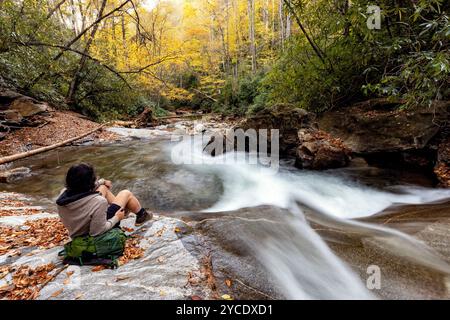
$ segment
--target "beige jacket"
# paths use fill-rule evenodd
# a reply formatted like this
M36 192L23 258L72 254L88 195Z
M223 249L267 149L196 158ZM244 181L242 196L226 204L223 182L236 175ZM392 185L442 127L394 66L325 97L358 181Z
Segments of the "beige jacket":
M66 190L63 190L57 201L58 213L64 225L68 230L71 238L86 235L97 236L111 229L111 228L120 221L115 216L108 220L107 219L107 213L108 203L106 199L98 193L89 193L82 195L68 196Z

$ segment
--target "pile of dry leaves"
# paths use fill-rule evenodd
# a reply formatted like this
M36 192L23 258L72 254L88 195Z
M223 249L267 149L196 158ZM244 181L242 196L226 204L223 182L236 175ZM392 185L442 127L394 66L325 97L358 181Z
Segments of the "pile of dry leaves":
M32 215L37 214L42 212L41 210L34 208L29 208L23 207L25 208L12 209L14 210L8 209L0 209L0 217L10 216L25 215ZM0 205L1 207L1 203Z
M140 236L134 235L127 239L124 251L124 254L118 259L119 265L120 266L121 266L127 263L131 260L135 260L140 258L143 257L144 251L144 249L139 246L140 239L143 238ZM91 271L96 272L98 272L107 269L107 266L102 265L98 265L98 266L93 267Z
M119 265L123 265L132 260L138 259L142 257L144 253L144 249L139 246L139 242L142 237L135 235L127 239L125 248L123 256L119 258Z
M7 254L9 251L25 247L37 247L40 249L48 249L60 245L69 240L68 232L59 219L53 218L43 218L45 219L32 220L25 222L24 226L16 227L12 227L0 226L0 255Z
M17 194L10 194L12 195L5 198L0 199L0 207L23 207L27 205L22 201L20 201L10 198Z
M55 268L54 264L50 263L45 265L39 266L34 269L26 265L17 267L17 268L10 266L4 266L0 267L0 279L4 278L7 274L12 273L12 283L0 287L0 299L17 300L31 300L37 298L42 287L55 277L51 273Z

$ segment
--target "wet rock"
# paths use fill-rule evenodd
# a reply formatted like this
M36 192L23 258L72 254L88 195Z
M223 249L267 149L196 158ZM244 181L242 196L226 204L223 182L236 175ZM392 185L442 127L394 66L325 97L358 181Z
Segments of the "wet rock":
M10 183L27 177L30 176L31 171L29 168L23 167L18 167L20 168L16 168L5 171L0 172L0 183Z
M24 96L15 91L8 89L4 89L0 88L0 110L4 110L8 109L9 105L16 99L17 99Z
M6 110L2 112L0 112L0 116L2 120L3 120L7 123L14 123L18 125L20 125L20 124L23 119L23 118L19 111L15 110Z
M279 131L280 147L279 145L281 155L289 155L294 156L299 142L298 139L298 129L305 128L315 127L315 115L303 109L296 108L290 105L282 104L278 104L271 108L265 109L253 116L247 118L236 126L235 129L240 128L244 130L253 129L257 130L262 129L278 129ZM270 147L270 133L268 138L269 138L268 144Z
M198 244L195 246L184 243L187 247L199 256L209 254L211 261L218 292L228 294L236 299L281 299L285 297L285 293L275 284L275 280L267 271L257 258L253 245L259 241L263 241L266 236L270 237L270 233L264 235L265 227L273 228L273 223L283 225L283 216L289 215L289 211L273 207L248 208L222 213L196 213L188 214L187 219L194 219L187 224L192 225L199 238ZM230 280L231 286L228 286L226 280Z
M390 103L384 99L377 99L354 105L349 107L326 112L319 117L319 127L334 136L342 139L345 144L356 154L363 156L370 165L383 167L400 168L406 168L425 170L431 173L437 158L435 142L441 131L446 128L448 122L450 107L450 101L438 101L429 107L424 106L405 109L401 109L399 103Z
M245 133L252 129L258 131L262 129L267 129L267 151L270 152L271 140L271 129L279 130L279 151L281 156L295 156L297 147L299 143L298 130L302 128L316 128L315 115L306 111L287 104L279 104L269 108L265 109L254 115L246 118L237 124L230 130L226 133L220 133L213 136L205 146L204 150L215 157L217 149L224 152L236 149L237 143L233 135L235 130L242 129ZM248 138L245 143L245 151L249 151L250 147ZM223 143L223 147L218 147L218 143Z
M420 107L412 109L399 110L398 105L388 109L375 105L368 106L364 105L356 105L342 109L325 112L319 119L319 128L339 138L356 153L366 154L380 152L396 152L424 148L430 141L440 131L440 125L447 120L450 109L450 102L441 101L436 103L431 107Z
M306 169L321 170L326 169L344 167L349 164L351 151L343 144L342 140L331 137L330 135L320 130L305 129L301 129L298 131L299 143L296 154L296 160L295 164L297 168Z

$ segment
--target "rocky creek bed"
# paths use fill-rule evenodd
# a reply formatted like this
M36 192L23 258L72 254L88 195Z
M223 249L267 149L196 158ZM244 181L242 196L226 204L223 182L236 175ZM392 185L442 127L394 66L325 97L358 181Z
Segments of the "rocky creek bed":
M71 146L17 162L15 166L30 167L31 175L15 183L2 185L0 220L0 296L5 299L299 299L379 298L394 299L449 299L449 252L450 194L446 190L417 187L433 185L426 178L409 173L377 169L366 165L320 172L297 170L287 164L276 177L268 177L253 168L231 164L201 168L174 164L168 156L174 144L167 133L177 129L188 129L190 133L202 132L209 127L206 123L183 123L148 130L112 128L113 133L126 136L126 141L96 145ZM121 266L114 270L85 266L81 267L63 266L58 254L67 238L57 219L53 202L61 186L64 173L68 165L80 161L87 161L96 165L99 174L114 181L116 190L128 187L140 198L145 206L156 213L154 220L139 228L135 228L133 216L122 223L132 237ZM368 267L374 265L381 270L381 287L370 291L365 284L369 278ZM406 190L392 189L401 184Z

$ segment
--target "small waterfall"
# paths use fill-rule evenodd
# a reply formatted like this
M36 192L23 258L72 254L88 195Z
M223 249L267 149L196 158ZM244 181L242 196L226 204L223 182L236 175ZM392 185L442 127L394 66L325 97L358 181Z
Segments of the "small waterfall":
M351 219L371 216L397 204L421 204L447 200L450 196L450 190L430 189L406 186L398 188L396 193L383 191L357 183L335 175L331 172L315 172L282 168L276 174L270 169L253 163L249 160L256 155L233 152L214 157L203 153L204 139L182 140L171 150L172 160L180 164L186 163L191 169L200 173L213 173L221 177L224 193L217 203L205 211L210 212L228 211L263 205L271 205L286 209L293 213L293 217L286 217L288 229L259 230L268 234L263 242L243 233L242 238L255 252L256 256L282 288L288 299L369 299L374 297L361 280L349 267L334 254L324 241L309 225L299 205L312 208L315 216L311 218L325 225L340 226L350 231L366 236L376 237L388 245L388 249L393 253L402 253L406 258L443 272L450 272L448 265L437 257L433 251L417 240L401 232L385 227L356 221Z

